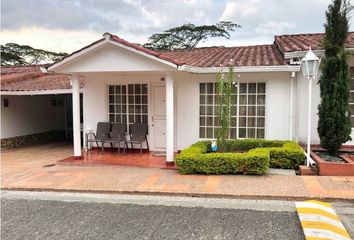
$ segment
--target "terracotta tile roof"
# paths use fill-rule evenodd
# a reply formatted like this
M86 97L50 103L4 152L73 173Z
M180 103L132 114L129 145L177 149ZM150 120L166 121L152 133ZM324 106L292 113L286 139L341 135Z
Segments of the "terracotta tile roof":
M1 66L1 91L31 91L50 90L67 89L71 89L70 80L66 75L61 74L57 74L41 73L40 67L45 65L37 65L33 66ZM83 85L81 82L81 88Z
M319 50L323 49L323 43L324 33L316 33L312 34L301 34L287 35L275 36L275 44L277 44L282 53L285 53L299 51L306 51L310 48L308 47L311 46L313 50ZM346 47L349 48L354 48L354 32L350 32L346 43Z
M227 66L229 61L232 60L235 62L234 66L271 66L286 65L286 62L283 57L281 53L275 45L259 45L257 46L229 47L216 47L198 48L190 50L179 50L164 52L164 56L165 55L183 62L188 65L196 67L214 67Z

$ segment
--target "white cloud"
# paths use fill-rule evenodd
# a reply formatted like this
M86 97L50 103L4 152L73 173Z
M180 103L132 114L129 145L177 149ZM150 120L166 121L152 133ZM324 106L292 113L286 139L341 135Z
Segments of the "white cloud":
M222 21L232 21L236 20L240 18L249 17L255 14L260 10L259 7L259 0L247 0L249 1L241 2L237 2L235 1L231 2L227 2L223 13L220 19Z
M270 34L274 35L278 35L282 34L287 31L285 30L293 29L297 26L296 25L294 22L282 21L269 21L271 22L261 23L256 27L255 32L257 34L270 35Z

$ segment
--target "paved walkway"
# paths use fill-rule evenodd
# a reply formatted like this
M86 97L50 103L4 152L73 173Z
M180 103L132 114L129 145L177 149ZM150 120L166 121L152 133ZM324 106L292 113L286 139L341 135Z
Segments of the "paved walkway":
M70 166L54 165L59 160L69 157L72 153L71 145L59 144L49 144L32 147L27 147L1 152L1 189L8 189L35 190L93 192L122 193L185 195L192 196L205 196L239 198L288 199L309 199L307 198L354 200L354 177L305 176L283 176L277 175L255 176L215 176L193 175L182 175L173 170L154 168L145 168L122 166Z

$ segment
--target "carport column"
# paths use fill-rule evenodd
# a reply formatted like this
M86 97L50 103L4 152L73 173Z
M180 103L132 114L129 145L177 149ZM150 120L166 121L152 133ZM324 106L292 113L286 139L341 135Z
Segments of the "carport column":
M72 89L72 99L73 119L73 133L74 153L74 157L76 158L80 158L82 157L81 152L81 140L80 113L80 91L79 93L80 85L79 79L76 75L71 77Z
M166 85L166 164L173 164L174 160L174 87L173 78L171 73L166 73L165 77Z

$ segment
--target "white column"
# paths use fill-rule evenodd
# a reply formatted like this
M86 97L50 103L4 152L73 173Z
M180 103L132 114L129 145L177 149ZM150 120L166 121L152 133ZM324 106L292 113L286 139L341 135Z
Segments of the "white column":
M295 76L291 76L290 83L290 92L289 96L290 100L289 109L289 140L294 140L293 134L294 120L294 80Z
M80 91L80 85L79 78L74 76L71 78L72 84L72 99L73 119L73 133L74 153L74 157L81 157L81 133L80 124L80 94L79 89Z
M166 162L167 164L175 162L174 161L174 87L173 78L171 73L167 73L165 77L166 85Z
M307 159L306 164L308 168L310 165L311 158L310 154L311 148L311 123L312 115L311 117L312 97L312 83L313 77L309 77L309 84L308 101L308 123L307 140Z

